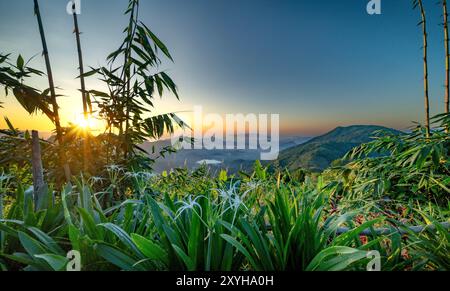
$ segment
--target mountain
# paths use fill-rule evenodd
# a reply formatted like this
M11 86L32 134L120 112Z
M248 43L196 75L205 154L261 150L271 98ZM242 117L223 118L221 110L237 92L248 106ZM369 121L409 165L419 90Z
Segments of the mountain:
M375 132L381 130L396 133L400 133L399 131L381 126L367 125L357 125L346 127L339 127L321 136L312 139L305 143L285 150L281 152L279 158L275 163L280 166L289 168L291 170L302 168L312 171L321 171L328 167L332 162L343 157L349 151L353 148L361 144L366 143L372 140Z
M166 170L185 167L189 169L194 169L198 167L202 164L207 164L212 170L227 169L230 173L234 173L240 170L250 170L253 166L255 161L260 159L261 150L237 149L214 150L200 149L191 149L193 150L180 149L176 153L168 154L163 158L157 158L152 168L159 173ZM149 153L152 158L156 158L160 150L171 145L171 140L162 140L154 142L147 142L140 146ZM311 139L309 137L295 136L282 136L280 139L280 150L286 149L299 145ZM245 136L248 144L249 137ZM155 154L151 154L154 148Z

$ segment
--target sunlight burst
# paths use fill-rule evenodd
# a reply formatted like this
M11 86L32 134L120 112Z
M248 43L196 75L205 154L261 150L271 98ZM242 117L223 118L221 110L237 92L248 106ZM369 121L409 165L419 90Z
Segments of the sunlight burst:
M77 116L74 121L74 124L78 127L82 129L93 129L97 127L98 126L98 122L97 121L94 117L90 116L86 119L83 114L82 116Z

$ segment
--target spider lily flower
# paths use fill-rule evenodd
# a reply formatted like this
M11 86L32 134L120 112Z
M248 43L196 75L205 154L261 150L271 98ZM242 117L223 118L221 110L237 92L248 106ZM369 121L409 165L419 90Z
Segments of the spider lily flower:
M201 205L197 202L198 199L203 198L207 199L206 197L202 195L198 196L194 199L192 199L192 195L189 195L187 198L188 201L183 201L185 200L175 202L175 204L182 204L182 206L177 210L175 218L174 217L175 220L182 214L186 211L191 210L195 212L196 212L195 207L197 207L200 211L199 217L203 216L202 215L202 209Z
M123 168L117 165L111 164L113 165L107 165L106 168L108 172L119 172L123 171Z

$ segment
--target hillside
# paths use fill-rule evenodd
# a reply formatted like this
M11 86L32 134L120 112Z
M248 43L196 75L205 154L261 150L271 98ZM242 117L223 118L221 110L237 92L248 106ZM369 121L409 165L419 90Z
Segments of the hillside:
M260 159L260 150L240 149L214 150L199 149L195 150L189 150L181 149L174 153L166 155L165 158L157 158L153 167L154 171L158 173L176 168L183 168L194 169L198 167L205 161L211 169L215 170L226 169L231 173L235 173L241 170L247 171L252 169L255 161ZM171 145L170 140L162 140L154 142L146 142L140 146L147 151L152 159L158 157L158 152L163 148ZM283 150L297 146L311 139L308 137L294 136L280 136L280 149ZM156 154L152 154L154 146ZM247 143L249 139L247 135L246 139Z
M349 151L356 146L371 141L376 131L383 130L399 133L399 131L380 126L366 125L356 125L347 127L339 127L321 136L314 138L303 144L282 151L279 158L276 163L282 167L286 167L292 170L303 168L313 171L322 171L334 161L344 156Z

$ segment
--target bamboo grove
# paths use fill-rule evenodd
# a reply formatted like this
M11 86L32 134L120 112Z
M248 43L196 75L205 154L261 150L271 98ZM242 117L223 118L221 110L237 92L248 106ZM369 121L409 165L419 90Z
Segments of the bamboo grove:
M173 113L158 115L152 114L154 94L162 95L167 91L172 92L178 98L177 86L167 73L157 70L162 62L160 53L170 61L174 61L167 48L149 28L139 20L139 1L130 1L125 15L129 17L129 23L124 32L124 40L120 47L106 58L106 65L98 68L91 67L87 73L84 67L79 23L74 2L73 13L74 29L79 75L81 99L84 119L99 118L107 123L106 131L97 137L92 136L89 130L76 134L74 128L61 126L57 91L52 70L49 50L47 46L44 24L40 11L39 0L34 0L34 10L42 42L44 60L49 87L43 90L26 86L28 78L44 76L44 72L39 71L27 66L22 56L18 57L16 64L10 63L10 54L2 54L0 60L2 65L0 79L6 93L11 91L22 106L31 114L44 113L55 126L55 141L52 145L57 151L58 168L63 170L65 182L69 181L82 170L87 174L95 175L96 164L91 165L93 149L100 146L108 153L103 165L115 163L129 167L145 165L151 163L145 157L145 153L137 146L143 141L150 138L156 139L167 133L172 133L175 125L185 127L184 123ZM83 144L82 163L74 165L75 160L67 156L74 138ZM104 93L100 90L86 88L86 80L89 77L101 79L108 91Z

